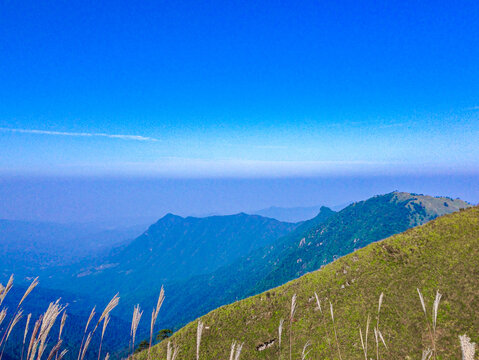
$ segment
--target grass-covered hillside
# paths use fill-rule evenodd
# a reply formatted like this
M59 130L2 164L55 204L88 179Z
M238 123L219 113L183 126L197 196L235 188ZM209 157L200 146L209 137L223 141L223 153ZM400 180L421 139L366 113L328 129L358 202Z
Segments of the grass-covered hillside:
M317 271L305 275L282 286L212 311L200 319L205 325L201 339L200 359L228 359L232 342L244 343L240 359L289 359L290 335L292 359L300 359L304 344L311 343L307 359L340 359L365 359L360 337L360 327L365 343L367 318L371 319L367 335L368 357L376 358L376 345L374 328L378 327L386 345L378 334L379 357L385 359L421 359L422 350L436 346L438 359L460 359L459 335L467 334L475 341L479 340L479 318L476 313L479 308L479 206L438 218L426 224L365 247L339 259ZM170 340L181 348L177 359L192 359L196 357L197 319L176 333ZM443 295L438 308L436 332L432 337L432 309L437 290ZM153 358L165 358L166 341L153 348ZM296 311L290 319L293 294L297 294ZM280 348L278 330L281 319L285 319ZM425 315L418 295L417 288L424 294ZM378 300L382 292L384 296L378 321ZM331 319L330 301L334 310L334 324ZM322 312L318 307L315 292L320 300Z
M308 272L314 271L338 258L370 244L424 223L441 215L471 205L459 199L454 200L446 197L435 197L397 192L392 192L352 204L337 213L324 206L316 217L303 223L297 228L272 244L251 253L230 265L219 269L211 274L195 277L185 282L174 284L165 284L169 294L165 302L170 312L165 315L165 319L176 324L185 324L197 317L219 306L233 302L283 284Z
M402 232L412 227L421 225L439 216L457 211L470 205L463 200L444 197L437 197L399 192L393 192L388 194L376 196L364 201L353 203L318 226L312 227L305 232L287 247L280 251L270 252L269 257L270 273L256 286L255 293L277 286L304 274L316 270L339 257L346 255L375 241L381 240L394 234Z

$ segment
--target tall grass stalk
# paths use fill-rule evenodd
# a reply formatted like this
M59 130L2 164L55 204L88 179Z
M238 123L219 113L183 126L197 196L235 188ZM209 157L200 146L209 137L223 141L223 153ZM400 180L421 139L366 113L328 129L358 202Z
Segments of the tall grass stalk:
M197 330L196 349L196 359L199 360L200 356L200 349L202 334L204 327L204 323L200 320L199 319L197 326Z
M179 352L179 347L176 345L172 345L170 341L168 341L167 346L167 355L166 360L176 360L176 358Z
M39 319L36 322L33 329L27 353L27 359L29 359L35 343L36 336L39 330L41 323L43 315L40 315Z
M245 343L238 344L238 343L236 344L235 355L234 360L239 360L241 355L241 350L243 350L243 344Z
M24 350L26 339L28 332L29 328L29 324L31 319L32 314L30 312L27 317L27 319L24 332L22 347L21 356L21 360L23 360L24 352ZM1 320L0 322L1 324Z
M48 339L49 339L49 334L59 315L65 308L65 307L59 304L60 298L56 302L50 303L45 313L41 315L35 326L31 339L31 350L29 346L29 353L27 358L30 360L41 359L46 348Z
M424 350L423 349L422 356L421 360L429 360L431 358L432 354L432 350L428 348L428 349Z
M107 314L103 321L103 325L102 330L100 342L98 354L98 360L100 360L101 352L102 348L102 344L105 332L110 320L110 316L111 315Z
M231 347L230 351L230 355L229 360L234 360L235 351L236 345L236 341L233 341Z
M84 345L85 337L86 336L89 325L95 314L96 306L94 306L91 311L85 327L80 346L78 354L77 360L80 360L81 355L83 346Z
M0 312L0 325L1 325L6 316L7 312L7 308L3 308Z
M280 319L278 330L279 348L279 359L281 359L281 351L282 333L283 329L284 319Z
M80 360L83 360L85 356L91 341L93 332L89 332L84 345L83 351L82 351Z
M293 294L291 301L291 305L289 321L290 321L289 342L289 356L290 360L292 360L292 332L293 334L292 326L296 309L296 303L297 295L295 294Z
M0 284L0 305L2 304L6 296L11 289L13 285L14 277L14 275L12 274L9 279L5 287L4 285Z
M320 311L321 317L321 321L325 329L327 337L328 345L331 357L333 357L334 350L331 343L332 339L328 326L327 327L325 316L322 310L321 302L316 292L314 292L317 305L317 309Z
M10 325L6 336L5 343L7 342L10 335L12 331L16 324L20 321L23 316L23 310L19 310L21 311L17 312ZM3 351L2 352L3 354Z
M63 330L66 322L67 316L67 315L66 311L64 311L61 319L59 333L58 337L58 341L60 342ZM55 355L55 359L58 360L58 351Z
M52 360L54 356L57 358L58 353L61 347L63 340L60 339L57 343L52 349L49 354L47 358L47 360Z
M105 317L109 315L110 313L119 303L120 298L118 293L114 295L114 296L110 301L105 308L96 324L94 329L93 332L94 334L101 321L105 319Z
M39 283L38 278L39 277L36 277L29 286L25 292L18 305L17 307L18 309L27 297Z
M475 358L476 343L471 343L470 338L466 335L460 335L459 338L461 347L462 355L462 360L474 360Z
M135 342L136 334L141 317L143 313L140 309L139 305L135 305L132 318L131 330L132 344L132 358L134 358L135 346Z
M311 350L312 349L308 350L309 349L307 348L311 346L311 342L308 340L305 344L303 348L301 356L301 360L306 360L307 355L308 355Z
M21 314L23 311L19 309L21 305L26 298L33 290L38 284L38 276L31 283L25 292L17 306L15 313L10 321L10 322L6 329L0 342L0 346L3 344L2 350L0 354L0 360L2 359L6 343L11 331L18 321L22 318ZM6 287L1 286L0 291L0 304L2 303L6 296L13 286L14 277L13 274L10 277Z
M339 343L337 336L336 328L334 319L334 315L333 306L331 302L332 301L329 301L330 305L330 311L333 327L335 339L336 342L339 359L342 360L342 358Z
M153 309L150 326L150 335L148 351L148 359L150 359L151 348L152 344L154 327L158 316L158 314L163 303L164 299L164 289L162 285L160 292L156 307L156 308Z
M436 290L436 294L432 309L431 322L429 322L425 303L424 298L418 287L417 290L420 300L424 315L425 315L426 322L431 341L432 349L432 354L435 360L437 359L437 352L436 345L437 337L436 339L437 319L438 309L442 295Z
M366 326L365 339L363 339L363 336L362 331L360 326L359 329L361 344L363 351L365 359L366 360L368 360L367 353L368 355L368 337L370 321L370 317L368 314Z

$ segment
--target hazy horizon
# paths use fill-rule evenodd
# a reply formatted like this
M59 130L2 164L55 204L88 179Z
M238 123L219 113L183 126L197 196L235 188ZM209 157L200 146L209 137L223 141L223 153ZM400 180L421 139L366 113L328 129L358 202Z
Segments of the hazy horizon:
M288 207L298 207L324 205L329 206L336 206L396 190L438 196L459 197L474 204L479 202L479 189L476 185L479 179L478 175L457 175L409 176L364 176L344 177L231 179L233 178L204 179L124 178L114 177L104 178L68 177L0 177L0 196L2 203L0 210L0 218L58 222L100 222L127 225L152 223L167 213L172 213L182 216L205 216L211 214L232 214L240 212L254 212L271 206Z

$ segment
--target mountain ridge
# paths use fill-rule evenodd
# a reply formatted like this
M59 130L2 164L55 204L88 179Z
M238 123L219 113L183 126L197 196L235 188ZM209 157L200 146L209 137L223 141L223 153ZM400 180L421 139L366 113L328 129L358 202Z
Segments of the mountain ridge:
M288 319L293 293L298 295L298 306L293 327L293 357L297 358L308 339L312 341L310 358L337 358L336 348L329 311L329 300L333 305L339 346L343 354L343 358L358 359L364 358L359 339L358 325L365 329L367 315L371 315L374 324L379 295L384 292L384 299L381 310L381 331L389 348L380 347L383 358L421 358L421 351L431 346L423 313L416 288L420 289L425 297L426 305L430 310L436 289L443 294L438 316L438 351L442 358L457 358L460 353L458 336L465 332L476 342L479 337L479 320L475 315L479 299L479 206L439 217L434 220L378 242L370 244L327 265L323 268L265 292L214 310L199 318L207 327L202 339L201 357L227 358L232 340L244 343L241 359L259 359L278 358L280 350L277 343L279 319ZM192 358L196 350L195 344L197 319L173 335L170 340L181 348L179 359ZM315 291L324 304L323 316L318 309L314 295ZM165 343L154 347L153 354L163 356ZM288 347L288 337L284 336L284 348ZM259 345L267 343L272 345L264 348Z

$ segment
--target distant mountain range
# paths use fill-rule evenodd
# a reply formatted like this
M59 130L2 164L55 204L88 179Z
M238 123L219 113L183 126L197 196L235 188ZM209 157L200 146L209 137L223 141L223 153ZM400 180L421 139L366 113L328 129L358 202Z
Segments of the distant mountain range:
M316 216L319 212L322 206L300 207L293 207L289 208L285 207L276 207L271 207L252 212L252 214L255 214L284 221L293 222L299 222L303 221L308 220Z
M301 207L280 207L274 206L263 209L256 211L250 213L260 215L266 217L273 218L281 221L292 222L296 223L308 220L314 218L320 211L323 206L318 204L317 206ZM351 203L346 203L344 204L330 207L332 210L337 211L341 210Z
M169 214L151 226L139 237L116 248L106 254L64 266L53 266L39 271L42 287L65 291L82 296L93 304L105 302L119 290L121 298L120 305L114 315L126 321L130 321L133 304L140 303L143 309L151 309L155 304L161 285L165 285L166 299L159 318L158 328L172 327L176 328L218 307L288 282L308 272L316 270L340 257L348 254L371 243L425 223L441 215L450 213L471 206L462 200L394 192L352 204L338 212L322 206L315 218L299 223L290 223L256 215L242 214L201 218L189 217L185 218ZM148 325L146 321L140 324L139 338L146 335Z
M43 222L24 221L0 219L0 257L2 261L0 265L0 275L9 276L13 271L19 279L23 276L34 276L41 269L54 266L69 265L85 258L90 258L101 255L115 247L129 242L144 231L144 225L111 228L81 224L62 224Z
M48 286L95 296L99 299L108 298L113 291L121 291L125 313L135 303L141 300L147 308L152 307L161 285L164 284L168 295L165 304L169 311L160 318L163 326L178 326L219 306L282 284L369 244L426 222L438 216L469 206L465 201L395 192L352 204L339 212L323 207L315 218L296 225L254 215L243 214L202 218L183 218L172 215L167 215L149 228L145 233L127 245L116 249L93 265L58 270L46 281Z
M376 358L376 350L382 359L420 359L424 350L433 347L428 327L437 290L443 295L438 306L436 345L438 359L459 359L461 352L458 335L468 334L476 342L479 323L477 315L477 290L479 286L479 206L453 214L444 216L427 224L365 247L298 279L250 298L217 309L200 318L206 327L201 340L200 358L227 358L233 340L243 344L241 359L272 359L288 357L290 342L290 325L292 330L291 343L293 359L301 358L303 347L309 342L308 359L337 359L340 352L343 359ZM412 224L426 221L448 208L462 208L463 202L402 194L393 194L359 203L321 226L307 238L313 249L318 240L325 245L333 239L324 235L333 226L347 225L348 217L361 212L397 207L394 217L381 217L393 221L398 216ZM173 335L170 341L181 348L179 359L193 359L196 353L196 331L198 321L194 321ZM153 357L164 358L166 344L162 343L152 350ZM291 326L289 321L292 298L296 293L296 309ZM346 238L364 240L364 232L351 231ZM286 320L283 327L281 347L279 343L278 327L281 319ZM373 329L377 325L381 333L377 350ZM425 318L417 289L423 294L427 318ZM384 293L380 307L380 321L378 317L378 304L380 293ZM377 227L374 218L368 218L369 226ZM402 218L400 208L412 210ZM361 345L361 334L367 349L366 356ZM330 309L334 309L334 326L331 318ZM372 322L367 332L368 316ZM145 352L137 358L147 359ZM322 308L318 307L315 292ZM358 220L350 219L351 225Z
M130 289L154 279L153 285L157 286L161 282L186 279L196 275L212 272L222 266L228 265L238 258L254 250L271 244L278 238L295 229L297 225L255 215L242 214L223 216L213 216L204 218L184 217L168 214L151 226L141 235L128 244L115 249L107 256L97 261L95 265L80 268L71 274L83 288L90 288L92 279L95 285L100 279L107 281L111 284L117 280L117 290Z

